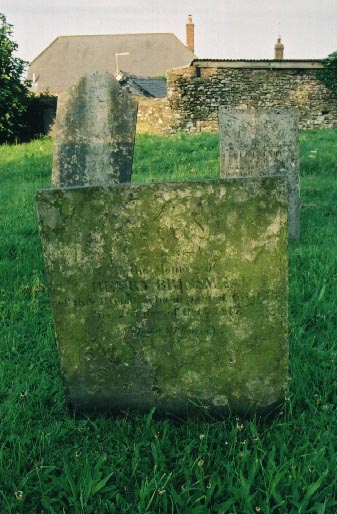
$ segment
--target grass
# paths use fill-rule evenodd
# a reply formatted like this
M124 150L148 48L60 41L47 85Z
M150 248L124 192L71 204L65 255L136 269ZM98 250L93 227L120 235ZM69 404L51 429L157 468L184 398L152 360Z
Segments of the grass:
M290 245L290 369L289 392L281 409L274 417L238 419L233 415L221 420L203 417L179 421L156 419L152 411L145 415L123 412L119 416L77 415L66 409L38 234L34 200L35 189L49 186L51 167L51 141L44 140L22 145L0 147L0 316L1 328L0 353L0 514L122 513L143 514L172 513L195 514L219 513L334 514L337 510L337 412L336 408L337 374L337 186L337 131L301 132L301 168L302 234L300 242ZM134 181L209 177L218 175L218 137L213 134L161 137L141 136L136 141Z

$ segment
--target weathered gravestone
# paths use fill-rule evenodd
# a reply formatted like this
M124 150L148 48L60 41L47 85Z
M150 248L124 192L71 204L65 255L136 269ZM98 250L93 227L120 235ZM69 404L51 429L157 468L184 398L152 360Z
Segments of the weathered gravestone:
M108 407L114 410L133 408L145 411L153 406L160 412L184 414L197 405L204 405L216 413L224 413L228 407L240 411L253 408L264 412L283 399L287 383L287 298L288 290L287 267L287 215L286 182L285 177L264 177L230 180L226 179L170 183L42 190L37 193L37 206L57 339L69 403L79 407Z
M55 131L53 169L52 174L52 185L61 187L65 186L104 185L131 181L131 175L137 111L137 104L126 90L122 89L118 82L111 74L103 72L95 72L82 77L76 85L65 94L59 95Z
M300 235L300 204L299 181L299 154L298 131L298 115L293 109L283 108L277 108L262 110L238 110L233 108L219 107L220 154L220 177L252 176L283 174L287 176L288 184L288 200L289 238L298 239Z

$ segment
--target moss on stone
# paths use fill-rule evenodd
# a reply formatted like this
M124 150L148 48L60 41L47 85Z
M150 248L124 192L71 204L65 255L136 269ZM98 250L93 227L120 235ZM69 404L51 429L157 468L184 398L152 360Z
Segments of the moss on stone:
M229 405L240 410L252 407L263 410L281 400L286 386L287 366L287 209L284 177L256 179L215 180L175 183L118 186L106 188L79 188L39 191L37 200L47 273L63 370L70 400L77 405L146 408L155 405L159 410L186 411L190 402L200 402L221 413Z

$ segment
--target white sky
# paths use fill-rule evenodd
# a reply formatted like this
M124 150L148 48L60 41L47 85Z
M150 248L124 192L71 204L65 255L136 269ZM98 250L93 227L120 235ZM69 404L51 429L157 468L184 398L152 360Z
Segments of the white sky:
M0 0L0 10L14 27L14 39L19 45L18 55L27 60L33 60L58 35L81 34L107 34L153 32L172 32L185 43L185 26L188 14L192 14L195 25L195 54L201 58L273 58L273 50L277 36L281 34L285 49L284 58L322 58L337 50L337 0L184 0L83 0Z

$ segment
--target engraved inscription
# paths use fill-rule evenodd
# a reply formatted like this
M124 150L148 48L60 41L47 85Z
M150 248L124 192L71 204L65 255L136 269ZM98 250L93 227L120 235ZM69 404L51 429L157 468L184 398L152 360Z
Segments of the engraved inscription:
M267 177L232 180L198 181L193 182L44 191L38 194L38 206L45 259L62 367L71 401L75 404L112 406L119 409L135 407L145 410L152 406L180 413L193 398L221 410L226 405L271 405L280 398L287 376L286 331L287 307L287 206L284 178Z
M294 239L298 239L300 234L300 201L299 178L299 153L298 130L298 115L295 110L288 108L277 108L240 110L232 108L221 107L219 111L220 153L220 176L225 177L287 175L287 182L289 205L288 211L289 217L289 236Z

